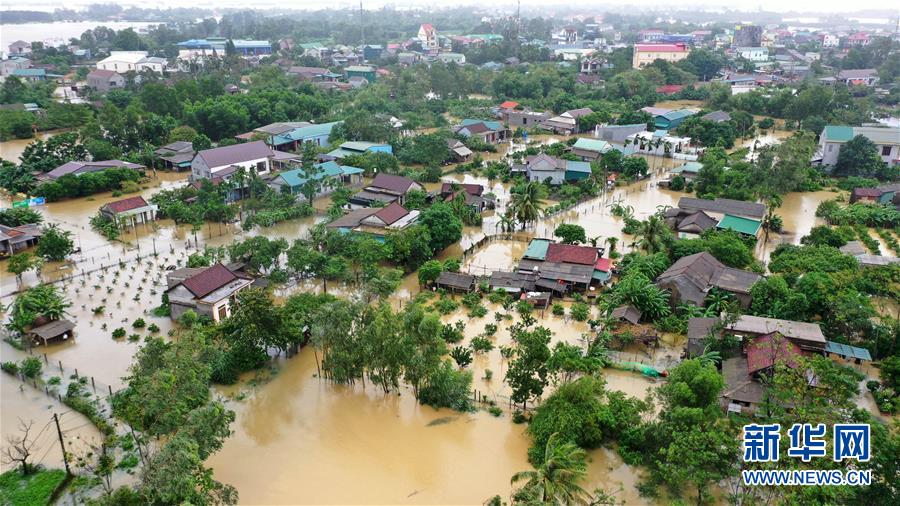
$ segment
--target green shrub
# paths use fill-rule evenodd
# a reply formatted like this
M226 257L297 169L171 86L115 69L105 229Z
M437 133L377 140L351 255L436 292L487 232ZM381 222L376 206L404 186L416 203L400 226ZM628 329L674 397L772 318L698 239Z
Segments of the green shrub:
M551 307L551 312L553 315L560 316L564 315L565 311L565 309L563 305L559 303L553 303Z
M471 340L470 345L472 349L475 353L479 353L488 352L494 349L494 345L492 341L486 337L482 336L476 336Z
M20 468L8 470L0 476L0 504L8 505L35 506L43 506L51 503L50 499L66 478L65 471L57 469L38 469L26 476L22 474Z
M16 362L9 361L7 362L3 362L0 366L0 370L8 373L14 375L18 374L19 366Z
M503 413L502 409L496 406L493 406L488 409L489 413L495 417L501 417Z
M488 336L492 336L497 333L498 328L496 324L491 323L487 323L485 326L484 335Z
M570 313L573 319L577 321L585 321L588 319L590 312L589 306L587 304L579 302L574 302L570 309Z
M120 339L125 337L127 333L125 329L121 327L114 329L112 333L112 337L115 339Z
M35 357L28 357L21 361L20 370L25 377L30 379L34 379L40 376L42 369L42 364L41 360Z
M471 399L471 390L472 376L470 371L458 371L449 363L445 360L429 380L428 384L420 390L419 399L421 403L437 408L446 407L459 411L468 411L472 410Z
M144 319L142 318L138 318L132 323L132 327L136 329L140 329L145 327L146 323Z
M160 331L160 327L154 323L151 323L147 328L149 332L154 333L156 333Z

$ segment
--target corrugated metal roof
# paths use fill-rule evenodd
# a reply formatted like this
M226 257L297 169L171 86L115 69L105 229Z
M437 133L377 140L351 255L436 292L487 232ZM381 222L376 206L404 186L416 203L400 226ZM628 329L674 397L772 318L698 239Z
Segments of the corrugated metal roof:
M524 254L524 258L528 258L540 260L544 260L546 257L548 248L552 241L545 239L533 239L529 244Z
M572 147L574 149L579 149L603 153L609 150L610 144L605 141L595 139L583 138L579 138Z
M718 223L717 228L731 230L744 234L755 236L758 232L761 226L761 222L756 220L726 214L720 222Z
M843 357L869 361L873 360L868 349L848 345L831 341L826 341L826 345L825 352L832 353L842 356Z

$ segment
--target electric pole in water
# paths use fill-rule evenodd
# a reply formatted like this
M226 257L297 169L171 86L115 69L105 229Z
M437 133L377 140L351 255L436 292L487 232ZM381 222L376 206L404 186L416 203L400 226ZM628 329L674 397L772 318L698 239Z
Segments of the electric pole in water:
M69 467L68 458L65 448L64 443L63 435L59 423L58 416L55 412L53 416L57 430L65 467L67 475L72 475Z

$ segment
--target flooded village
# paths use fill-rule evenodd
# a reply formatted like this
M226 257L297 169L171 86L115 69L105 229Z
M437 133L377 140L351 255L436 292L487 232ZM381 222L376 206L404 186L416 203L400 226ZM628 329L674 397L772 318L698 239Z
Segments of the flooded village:
M202 20L150 23L165 11L146 8L142 19L120 17L117 31L95 27L59 46L4 38L0 112L0 441L0 504L608 504L891 503L900 498L896 468L900 402L900 132L895 121L900 43L882 28L776 22L738 23L726 16L666 25L630 15L563 10L547 19L523 5L521 13L367 11L362 34L341 30L359 12L298 12L273 19L262 11L231 12ZM800 424L870 424L871 459L788 459L788 427ZM752 486L741 473L749 469L821 469L870 477L866 486ZM745 457L750 424L780 424L782 460L776 468Z

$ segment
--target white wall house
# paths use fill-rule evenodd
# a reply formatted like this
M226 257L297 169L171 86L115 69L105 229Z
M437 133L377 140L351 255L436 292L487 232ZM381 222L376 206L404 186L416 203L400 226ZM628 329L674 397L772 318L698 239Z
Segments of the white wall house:
M247 170L248 174L253 173L260 175L268 174L272 169L272 161L275 155L272 149L263 141L250 142L203 150L197 153L191 163L192 181L217 177L226 177L236 172L239 167Z
M859 127L832 125L827 125L820 136L818 149L813 161L825 166L831 166L836 165L839 153L843 145L857 135L862 135L874 143L877 151L883 161L890 165L900 164L900 127Z
M138 63L145 59L148 53L145 51L112 51L109 57L97 62L97 68L103 70L108 70L120 73L124 73L130 71L138 71Z

